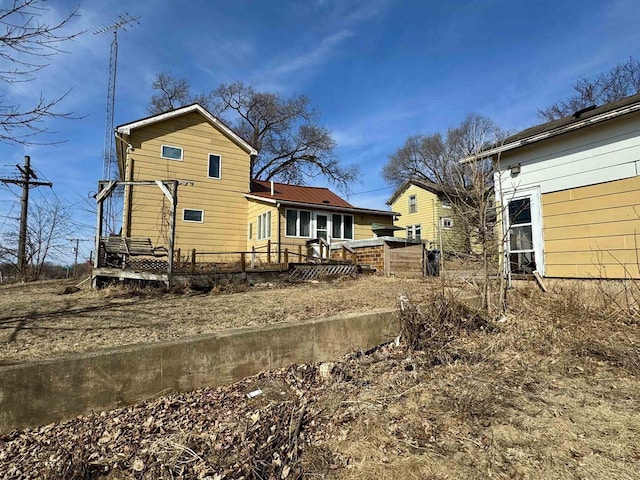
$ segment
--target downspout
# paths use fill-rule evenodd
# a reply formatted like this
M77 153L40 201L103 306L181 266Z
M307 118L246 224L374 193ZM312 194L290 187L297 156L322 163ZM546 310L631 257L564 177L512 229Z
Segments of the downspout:
M277 211L277 215L278 219L277 226L278 233L277 237L278 243L278 262L280 265L281 261L281 214L280 210L282 205L278 202L276 205ZM271 184L273 190L273 181Z

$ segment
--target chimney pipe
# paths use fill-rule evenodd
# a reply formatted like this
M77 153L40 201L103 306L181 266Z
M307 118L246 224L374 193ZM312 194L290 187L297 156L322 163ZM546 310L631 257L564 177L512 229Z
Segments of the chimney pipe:
M275 195L274 194L274 184L273 180L270 181L271 191L271 196Z

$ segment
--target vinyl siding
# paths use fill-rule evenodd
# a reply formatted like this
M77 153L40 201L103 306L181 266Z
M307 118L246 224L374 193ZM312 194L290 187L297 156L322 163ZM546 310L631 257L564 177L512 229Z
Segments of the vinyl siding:
M501 177L496 176L495 181L496 189L501 185L508 197L508 192L533 186L539 185L542 194L633 177L640 174L640 114L632 114L603 124L588 127L543 142L520 148L512 152L503 153L500 160ZM520 164L522 172L513 178L510 173L510 166Z
M409 185L405 191L401 194L391 206L392 210L402 214L394 225L404 228L413 225L421 225L421 238L431 244L431 248L439 248L442 240L442 250L450 252L464 250L466 244L464 232L461 228L461 221L457 219L453 208L442 207L441 202L437 195L415 185ZM451 218L453 222L453 229L440 228L440 218ZM417 212L409 213L409 199L412 195L416 195ZM405 237L407 233L399 231L396 236Z
M247 202L243 194L249 190L249 155L196 112L134 130L128 140L135 149L127 157L132 164L133 180L184 180L194 184L179 186L176 225L176 247L185 252L195 248L198 252L244 251L247 247ZM168 201L157 186L132 186L129 218L131 222L125 224L125 233L132 236L150 236L156 245L164 245L168 243L170 205ZM216 179L208 177L209 154L221 155L221 179ZM183 148L183 159L179 161L161 158L161 145ZM204 210L204 219L202 223L183 222L182 211L186 209Z
M639 265L640 251L640 175L631 178L542 195L543 221L543 233L545 249L546 277L568 277L587 278L592 277L615 278L640 277Z

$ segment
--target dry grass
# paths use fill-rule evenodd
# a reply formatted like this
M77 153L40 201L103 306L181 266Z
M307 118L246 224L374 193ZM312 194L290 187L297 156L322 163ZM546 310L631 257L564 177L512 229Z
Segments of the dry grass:
M396 478L461 479L509 478L637 479L640 456L640 361L640 323L629 319L633 312L607 304L607 295L598 294L601 287L565 283L552 284L549 294L543 294L529 284L510 294L512 311L491 329L461 331L458 323L435 323L440 328L460 331L460 336L442 341L442 334L423 337L423 342L407 352L388 352L386 360L362 372L359 378L369 386L357 391L339 411L338 416L350 409L350 417L329 440L315 446L330 452L343 452L343 466L333 472L325 470L325 478L392 480ZM442 297L420 307L424 318L428 320L424 332L433 332L434 324L430 315L442 311ZM432 367L434 351L458 351L454 359ZM454 306L446 312L457 311L462 317L471 315ZM608 285L609 289L618 289L620 285Z
M284 372L259 375L229 389L236 397L221 391L214 410L205 391L176 397L185 410L190 404L207 405L202 415L190 409L194 425L216 424L232 417L233 409L259 408L261 413L290 401L290 395L278 398L291 389L309 401L310 420L303 429L305 444L301 460L302 474L294 478L379 480L390 479L637 479L640 455L640 325L633 302L611 304L611 298L629 298L634 293L623 291L638 284L550 283L546 295L530 284L519 285L509 296L510 312L498 320L483 318L478 322L477 312L457 299L440 295L426 283L416 283L413 298L421 317L412 317L411 331L415 336L411 346L389 344L366 354L356 352L334 363L330 379L320 380L318 365L293 367ZM142 436L144 429L134 419L150 417L147 404L108 414L139 429L131 439L157 449L160 461L177 463L214 462L207 444L198 443L211 432L203 429L204 437L179 437L170 431ZM373 297L385 290L407 293L407 283L368 278L365 282L310 286L320 298L345 288L345 299L366 288ZM258 404L240 400L245 390L260 387L266 392ZM294 305L305 286L285 290ZM28 445L29 432L12 436ZM112 478L130 478L129 473L112 472ZM184 419L186 410L177 412L176 419ZM155 402L177 402L169 397ZM87 431L97 428L87 421ZM281 290L267 290L272 295Z
M85 288L76 293L60 295L73 282L45 282L22 285L0 286L0 365L136 343L161 341L219 331L223 329L303 320L349 312L364 311L395 307L399 294L407 294L419 299L423 298L426 283L421 280L364 277L359 279L340 279L312 284L262 284L241 288L237 285L221 284L206 294L190 291L167 294L160 290L121 287L110 287L97 291Z

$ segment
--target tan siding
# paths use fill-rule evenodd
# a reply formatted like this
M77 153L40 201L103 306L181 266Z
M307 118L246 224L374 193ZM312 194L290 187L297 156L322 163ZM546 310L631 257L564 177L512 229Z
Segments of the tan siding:
M194 181L192 185L181 185L178 190L178 203L176 225L176 247L185 252L194 248L199 252L242 251L247 250L247 203L244 197L249 188L249 155L196 112L135 130L129 139L135 150L128 155L133 162L133 180L177 179ZM134 186L131 205L131 235L151 236L158 244L168 243L169 203L157 186ZM208 178L208 154L221 155L221 179ZM162 144L183 148L183 160L179 161L161 158ZM185 222L181 219L184 208L204 210L204 219L202 223Z
M640 257L640 177L637 177L559 192L550 193L542 195L543 217L543 235L545 242L545 257L546 275L552 277L593 277L622 278L630 276L638 277L638 261Z

